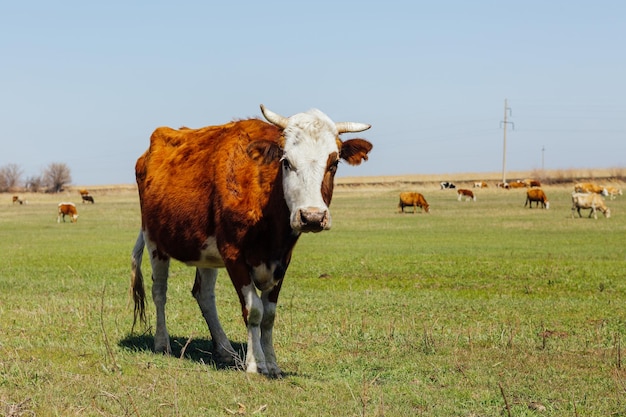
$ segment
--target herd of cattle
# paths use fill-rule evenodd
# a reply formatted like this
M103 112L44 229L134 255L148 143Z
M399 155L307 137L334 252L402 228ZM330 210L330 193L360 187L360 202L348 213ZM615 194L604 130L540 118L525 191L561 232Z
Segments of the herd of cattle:
M65 216L69 217L71 222L73 223L77 222L78 216L78 212L76 206L73 202L60 202L57 207L57 223L60 223L62 219L65 223ZM94 199L86 189L80 189L79 192L83 203L95 203ZM13 204L17 203L21 205L26 204L28 202L17 195L13 195L12 200Z
M611 214L610 210L606 205L603 196L607 196L612 200L622 194L622 190L612 186L603 187L593 183L576 183L571 197L572 201L571 216L575 216L576 211L581 218L581 209L590 209L589 217L597 218L597 211L602 212L607 219ZM542 208L549 209L550 204L545 193L541 188L540 181L529 179L506 183L497 183L496 187L505 189L518 188L528 188L524 207L532 208L533 202L537 208L541 204ZM419 206L426 214L430 212L428 203L423 195L417 192L400 192L398 208L400 213L404 213L404 207L412 207L415 214ZM471 189L457 188L453 182L445 181L440 183L440 190L455 189L458 201L476 201L476 197ZM487 188L488 184L484 180L473 184L473 188Z
M367 160L373 145L365 139L357 138L342 140L340 134L361 132L370 128L370 124L351 122L334 122L327 115L316 109L286 117L273 112L261 105L261 111L266 121L254 118L196 129L160 127L153 132L148 149L137 161L135 168L141 211L141 228L132 251L131 292L134 303L134 326L137 320L145 323L145 292L141 266L145 247L152 267L152 297L156 310L154 348L156 352L172 353L170 339L166 324L166 309L168 270L172 258L196 268L195 279L192 291L211 334L215 360L234 363L240 359L220 324L214 292L218 268L225 268L237 293L248 335L245 362L246 371L273 377L282 377L273 346L273 330L278 298L294 247L302 233L316 233L331 229L330 203L333 195L335 173L341 160L356 166ZM588 208L601 210L609 218L610 212L598 193L573 193L573 209ZM429 205L421 193L401 193L399 206L401 212L406 207L420 208L429 213ZM527 203L550 207L547 198L542 191L529 183ZM67 215L76 223L78 216L75 203L58 203L58 222ZM458 200L477 201L471 189L457 189ZM86 190L80 190L82 202L95 203ZM441 183L442 188L456 188L453 183ZM481 189L488 185L481 181L474 186Z

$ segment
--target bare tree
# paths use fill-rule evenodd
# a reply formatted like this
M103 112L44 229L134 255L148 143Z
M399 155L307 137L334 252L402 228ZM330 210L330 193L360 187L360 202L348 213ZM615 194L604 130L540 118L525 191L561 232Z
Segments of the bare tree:
M25 184L26 189L31 192L37 192L41 191L44 186L44 180L42 176L40 175L41 176L37 176L27 177Z
M46 185L47 185L50 192L59 192L63 190L65 186L72 181L69 167L64 163L50 163L43 173L43 178Z
M23 173L22 169L16 164L11 163L4 166L0 167L0 192L15 191L20 187L21 178Z

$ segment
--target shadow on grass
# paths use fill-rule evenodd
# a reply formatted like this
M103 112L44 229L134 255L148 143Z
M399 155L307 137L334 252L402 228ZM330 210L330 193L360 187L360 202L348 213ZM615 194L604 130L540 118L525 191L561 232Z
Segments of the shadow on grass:
M243 358L247 348L247 343L230 342L236 353L237 351L239 358L234 362L227 363L216 359L212 354L213 348L211 339L189 339L181 337L170 336L170 342L172 350L172 356L180 359L181 355L187 360L207 364L218 369L241 369L241 364L244 363ZM142 335L130 334L118 342L119 346L127 350L136 351L154 352L154 337L151 335Z

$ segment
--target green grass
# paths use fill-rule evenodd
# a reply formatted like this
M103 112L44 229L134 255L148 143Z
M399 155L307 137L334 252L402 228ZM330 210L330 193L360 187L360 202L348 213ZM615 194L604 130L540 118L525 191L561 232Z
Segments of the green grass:
M232 369L217 369L211 361L209 332L190 293L194 270L177 263L172 264L168 304L168 323L176 355L167 357L151 353L152 329L131 335L132 307L129 301L130 253L139 228L138 197L128 193L96 195L96 205L78 204L79 223L56 224L56 202L70 198L41 195L30 196L28 206L12 206L9 194L0 197L0 415L13 416L196 416L240 414L278 416L626 416L626 364L623 357L626 338L626 200L606 201L614 215L609 219L570 218L569 188L547 187L551 210L523 208L524 191L479 190L477 203L457 202L453 190L422 190L431 206L431 214L397 214L397 190L358 192L338 190L332 203L333 229L326 233L303 236L296 247L279 302L274 338L278 358L286 378L273 380ZM233 344L241 350L247 340L238 300L227 276L222 270L217 288L220 318ZM149 321L154 322L154 310L149 302Z

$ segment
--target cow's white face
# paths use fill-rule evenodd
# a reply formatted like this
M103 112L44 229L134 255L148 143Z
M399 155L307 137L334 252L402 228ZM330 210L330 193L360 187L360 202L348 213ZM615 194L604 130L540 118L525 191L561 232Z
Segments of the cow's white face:
M293 229L299 232L317 232L330 229L331 225L331 219L328 207L330 196L324 196L322 192L322 185L326 175L330 172L333 176L339 160L338 135L334 122L327 116L318 110L310 110L309 112L296 114L290 118L283 134L285 138L284 151L282 159L283 189L285 199L291 213L290 222Z
M284 197L290 212L290 226L296 232L319 232L331 228L331 218L328 206L332 197L334 177L340 158L347 160L351 164L356 165L366 159L371 146L369 142L359 139L350 140L342 153L342 143L339 138L339 133L364 131L371 125L350 122L334 123L327 115L316 109L294 115L288 118L278 115L261 106L263 113L267 120L283 129L283 137L281 165Z

